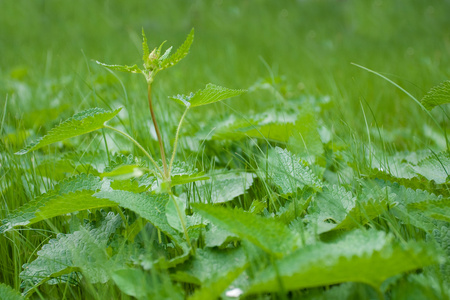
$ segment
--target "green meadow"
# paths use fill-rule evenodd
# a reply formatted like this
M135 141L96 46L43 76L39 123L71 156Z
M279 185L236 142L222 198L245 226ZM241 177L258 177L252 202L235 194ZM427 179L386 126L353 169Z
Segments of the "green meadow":
M382 0L367 1L347 0L137 1L100 0L58 1L0 0L0 289L0 299L448 299L450 295L450 154L449 150L450 56L450 1Z

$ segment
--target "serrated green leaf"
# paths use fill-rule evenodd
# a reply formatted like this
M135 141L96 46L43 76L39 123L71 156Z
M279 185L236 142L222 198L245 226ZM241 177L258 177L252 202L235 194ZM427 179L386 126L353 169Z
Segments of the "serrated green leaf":
M150 53L146 36L144 30L144 28L142 28L142 42L143 56L143 60L145 64L149 59L149 57Z
M137 165L122 165L115 168L111 171L100 174L101 179L106 177L118 180L125 180L142 176L143 175L145 170L144 170Z
M255 175L251 173L239 173L237 174L230 173L213 176L210 180L198 184L197 188L196 193L202 201L207 201L211 203L222 203L227 202L232 200L236 197L241 195L245 193L245 191L249 189L253 182L253 178Z
M428 110L430 110L439 105L450 103L450 80L442 83L434 87L429 91L427 93L421 100L422 105Z
M99 227L89 230L83 229L70 234L58 234L57 239L52 239L37 252L38 256L35 260L30 263L24 265L20 277L29 285L36 285L43 281L55 284L64 280L61 275L66 275L76 271L81 271L83 275L87 277L90 283L106 283L109 279L108 271L114 266L115 262L109 258L105 251L109 238L122 223L120 216L109 213ZM46 281L52 279L54 280Z
M218 299L219 297L230 285L247 267L247 265L243 265L235 266L233 269L227 270L218 276L213 277L198 290L190 297L187 299L192 300L214 299Z
M289 195L297 192L297 189L302 189L305 187L309 187L315 190L320 190L323 184L319 178L312 172L305 162L301 161L298 157L287 150L277 147L269 152L268 163L268 168L271 179L280 189L282 195Z
M117 203L104 199L100 199L92 196L95 192L100 190L102 184L99 178L92 175L81 174L81 175L72 177L59 183L54 189L29 202L11 213L3 220L3 224L0 228L0 233L10 230L14 227L28 225L57 216L63 215L77 211L105 207L117 206Z
M289 230L289 228L283 224L272 219L266 218L247 212L237 209L232 210L222 207L204 204L195 203L191 204L195 211L220 227L237 235L241 238L251 242L267 252L278 256L282 256L294 250L300 245L300 241L299 237Z
M96 61L96 63L100 65L109 69L123 72L132 73L137 73L135 74L143 73L142 71L136 64L132 66L122 65L111 65Z
M25 300L25 299L19 292L15 290L11 287L5 284L1 283L0 284L0 299L5 300Z
M324 187L322 192L319 193L315 196L306 219L310 221L310 226L314 228L312 230L318 234L332 230L345 219L351 209L352 210L355 206L356 201L351 192L347 192L344 187L336 186Z
M423 176L429 180L434 180L436 183L441 184L448 182L448 180L450 169L450 153L446 151L431 156L424 159L419 162L417 166L413 166L414 171L419 174Z
M176 271L171 275L172 279L182 282L198 284L199 285L207 284L220 278L225 273L238 267L246 266L247 260L245 253L242 248L234 248L221 250L217 249L205 248L207 249L197 249L196 254L188 261L177 267Z
M319 243L302 248L276 262L276 269L272 266L257 274L250 287L248 294L280 291L280 281L286 291L319 286L327 286L339 283L352 281L365 283L379 288L382 282L392 276L408 271L414 270L440 262L442 258L435 249L424 243L409 242L405 244L396 243L393 236L372 230L367 232L355 230L337 241L329 244Z
M111 112L100 108L92 108L76 114L51 130L43 137L37 140L15 154L22 155L53 143L65 140L66 139L84 134L103 128L105 123L110 120L120 112L121 108Z
M170 97L171 99L183 104L187 107L195 107L205 105L233 97L238 96L246 92L245 90L234 90L219 86L210 83L206 85L205 89L198 91L187 96L183 95L178 95L174 97Z
M307 106L302 109L298 115L292 134L289 139L287 147L290 151L298 155L303 156L314 156L322 154L324 150L321 138L318 131L318 125L315 113L311 106Z
M178 211L179 208L181 215L183 219L184 224L186 224L186 212L185 214L186 206L186 202L182 199L178 197L174 196L173 195L174 198L169 200L166 205L165 210L167 220L170 226L175 229L181 233L184 233L183 228ZM174 202L175 200L177 205L178 205L178 210Z
M165 69L175 65L176 64L186 56L189 52L192 43L194 38L194 28L192 28L186 39L183 43L177 50L174 54L169 57L164 59L161 63L162 70L163 69Z
M175 175L171 177L171 185L173 186L178 185L185 184L198 181L202 181L210 179L210 177L206 175L202 172L198 173L190 174L179 175Z
M182 239L179 235L170 225L167 220L165 207L169 199L168 194L135 193L126 191L112 190L104 190L94 194L93 196L102 199L108 199L118 204L122 207L132 210L147 220L157 228L159 229L179 245L183 243Z

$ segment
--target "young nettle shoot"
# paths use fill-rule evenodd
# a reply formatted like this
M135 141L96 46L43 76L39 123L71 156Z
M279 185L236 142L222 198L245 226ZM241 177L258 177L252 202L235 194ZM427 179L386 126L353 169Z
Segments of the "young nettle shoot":
M185 110L180 119L175 136L174 143L170 159L170 161L167 160L163 140L154 111L154 107L152 99L152 85L156 76L159 72L175 65L187 55L194 38L194 31L193 28L181 46L172 54L172 46L163 52L163 46L165 42L150 52L144 30L142 30L143 64L142 69L135 65L131 66L121 65L110 65L95 61L99 64L112 70L116 70L124 72L141 74L146 78L148 102L151 118L157 135L162 163L162 169L153 157L133 137L122 131L105 123L110 120L118 114L121 108L111 112L105 110L100 108L93 108L79 113L75 115L51 130L43 137L32 143L24 149L16 153L20 155L33 151L47 145L87 133L100 129L105 128L112 130L124 136L136 145L153 164L155 175L161 179L160 189L163 193L167 193L172 200L180 220L187 242L191 247L187 231L185 221L185 214L181 210L177 202L178 201L172 191L172 186L171 173L175 159L180 130L184 119L187 113L191 108L212 103L236 96L240 95L246 91L242 90L235 90L226 88L211 84L207 84L205 88L189 95L179 95L169 98L184 106Z

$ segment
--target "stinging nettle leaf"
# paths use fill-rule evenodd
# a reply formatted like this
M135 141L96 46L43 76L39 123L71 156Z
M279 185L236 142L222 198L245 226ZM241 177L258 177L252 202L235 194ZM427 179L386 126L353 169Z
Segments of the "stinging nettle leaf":
M69 234L58 234L57 238L52 239L37 252L38 256L35 260L23 266L24 270L20 273L20 277L29 284L35 285L43 281L53 278L49 283L54 284L65 280L62 275L66 275L76 271L80 271L88 278L90 283L105 283L109 278L108 271L114 266L115 261L109 258L105 250L107 243L111 236L122 223L120 216L109 213L98 228L90 229L84 228Z
M16 210L12 212L3 220L3 224L0 228L0 233L6 232L17 226L23 226L28 225L57 216L63 215L74 212L79 211L98 208L116 206L117 203L104 199L100 199L93 196L95 192L100 190L102 184L99 178L92 175L81 174L67 179L57 184L53 189L20 207Z
M19 292L15 290L11 287L5 284L1 283L0 284L0 299L5 300L25 300L25 299Z
M194 28L192 28L186 39L183 43L177 50L174 54L167 58L166 59L166 54L167 52L167 56L170 52L171 47L166 52L161 58L163 59L161 63L162 70L163 69L165 69L175 65L176 64L186 56L189 52L192 43L194 38Z
M183 243L183 241L176 230L171 227L166 217L166 205L169 200L168 194L135 193L126 191L114 190L103 190L94 194L94 197L111 200L123 207L132 210L147 220L163 232L179 245Z
M33 142L25 148L15 153L17 155L22 155L53 143L62 141L66 139L81 135L103 128L105 123L113 118L120 112L121 108L114 111L107 111L101 108L92 108L76 114L52 129L43 137Z
M422 105L428 110L432 110L435 107L439 105L450 103L450 80L448 80L434 87L430 90L427 93L421 100Z
M265 251L274 255L280 257L292 251L298 247L301 242L298 236L293 233L287 226L273 219L265 218L251 213L236 209L233 210L222 207L205 204L196 203L191 205L199 214L210 220L219 227L229 231L239 236L240 238L248 240Z
M206 85L205 89L197 91L196 93L192 93L189 95L178 95L169 98L188 107L195 107L205 105L227 99L233 97L238 96L246 92L246 90L234 90L219 86L210 83Z
M395 241L392 235L373 230L367 232L356 230L347 234L342 238L332 243L318 243L301 248L289 255L276 262L277 268L269 267L256 275L247 293L251 294L265 292L274 292L279 291L281 281L285 290L294 290L311 287L326 286L349 281L365 283L377 288L388 278L401 273L418 269L433 264L440 262L444 259L436 249L424 243L410 242L401 244Z

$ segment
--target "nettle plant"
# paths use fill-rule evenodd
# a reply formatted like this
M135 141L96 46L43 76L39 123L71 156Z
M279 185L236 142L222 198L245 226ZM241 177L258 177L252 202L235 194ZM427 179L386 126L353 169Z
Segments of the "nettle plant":
M168 158L154 110L151 91L154 79L159 72L176 64L188 54L194 35L193 30L173 55L170 48L163 53L162 45L150 52L143 32L143 67L99 64L113 70L142 74L147 82L148 102L160 152L161 163L130 135L107 124L120 112L95 108L80 112L51 130L43 137L16 154L22 155L59 141L101 129L111 130L125 137L139 148L151 166L134 157L116 156L102 172L93 170L64 179L51 189L9 214L1 223L0 234L58 216L65 216L72 232L58 235L42 247L33 261L24 264L20 276L25 295L29 296L43 284L83 285L87 293L107 290L111 294L97 298L116 298L122 293L141 299L207 299L268 296L312 299L316 296L334 299L357 297L384 299L384 295L412 297L418 294L446 299L450 280L449 178L450 155L448 151L388 155L374 146L362 154L369 165L361 164L350 146L335 144L325 127L320 135L314 107L324 110L329 102L325 99L308 99L298 102L285 101L282 114L275 110L247 116L233 115L214 124L217 130L210 134L200 130L190 137L198 140L237 141L250 138L262 140L268 148L262 149L256 141L251 151L259 152L246 170L231 170L218 175L199 172L185 162L176 162L176 151L184 118L190 109L243 94L244 90L234 90L209 84L203 89L185 96L170 97L185 107L176 130L171 154ZM449 102L450 80L431 90L419 103L427 110ZM0 296L22 298L8 287L0 284ZM251 188L253 195L247 202L234 200ZM190 199L185 190L193 191Z
M185 176L178 174L174 177L172 173L176 154L180 131L185 117L188 111L193 108L205 105L243 94L246 90L234 90L212 84L208 84L205 89L186 95L179 95L169 98L185 106L185 110L180 119L175 135L172 153L169 161L166 156L164 143L155 113L152 97L152 85L158 73L175 65L183 59L188 53L194 38L194 29L192 29L183 44L172 54L172 46L162 53L164 43L150 52L144 30L142 30L143 44L143 69L137 66L115 65L105 64L97 61L98 64L113 70L143 75L147 81L148 104L154 128L157 136L162 166L146 151L144 146L138 143L132 136L105 123L120 113L121 108L113 111L106 111L100 108L94 108L78 113L50 131L46 136L32 143L24 149L16 153L22 155L56 142L104 128L114 131L124 136L136 145L149 160L152 165L151 171L157 178L160 192L168 195L173 204L184 232L187 243L192 250L186 226L185 217L172 191L173 186L199 180L206 180L207 176L191 176L184 174ZM141 174L142 170L133 165L121 165L101 177L108 177L123 176L137 174ZM79 207L79 209L86 209L90 207Z

